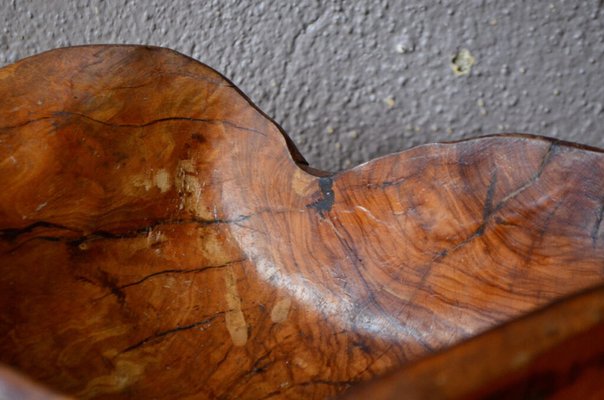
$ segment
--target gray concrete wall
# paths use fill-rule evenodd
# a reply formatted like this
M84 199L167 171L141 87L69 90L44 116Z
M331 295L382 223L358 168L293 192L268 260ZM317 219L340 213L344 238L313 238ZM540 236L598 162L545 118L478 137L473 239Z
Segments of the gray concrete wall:
M141 43L170 47L209 64L239 85L261 108L284 127L313 166L334 171L422 143L455 139L499 132L525 132L551 136L604 147L604 15L602 1L386 1L187 1L183 0L119 1L0 0L0 65L55 47L93 43Z

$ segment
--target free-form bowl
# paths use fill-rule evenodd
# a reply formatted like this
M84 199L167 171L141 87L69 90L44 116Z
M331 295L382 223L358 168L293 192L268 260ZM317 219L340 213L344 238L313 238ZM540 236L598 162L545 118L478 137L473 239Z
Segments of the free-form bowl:
M601 151L539 137L520 135L493 136L453 143L426 145L382 158L334 175L308 167L284 133L227 80L203 64L167 49L137 46L90 46L54 50L0 69L0 356L0 361L57 391L82 398L324 398L454 344L573 293L604 282L601 222L604 208L604 157Z

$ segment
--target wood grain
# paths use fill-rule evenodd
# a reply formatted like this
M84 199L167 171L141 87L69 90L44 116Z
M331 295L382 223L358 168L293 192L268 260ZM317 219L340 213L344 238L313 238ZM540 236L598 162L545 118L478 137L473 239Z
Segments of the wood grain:
M363 384L342 396L342 400L367 399L381 400L418 399L602 399L604 395L604 287L599 287L558 302L485 333L437 354L420 360L367 384Z
M512 135L486 137L462 142L422 146L334 174L309 168L284 133L227 80L203 64L166 49L137 46L92 46L54 50L0 69L0 227L0 360L59 391L82 398L315 398L331 397L355 384L432 353L575 292L604 282L601 220L604 208L604 157L601 151L539 137Z

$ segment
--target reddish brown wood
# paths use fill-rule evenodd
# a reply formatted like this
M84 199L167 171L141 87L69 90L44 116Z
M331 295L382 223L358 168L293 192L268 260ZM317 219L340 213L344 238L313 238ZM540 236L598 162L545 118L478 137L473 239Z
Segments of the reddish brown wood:
M334 175L308 168L280 129L224 78L200 63L165 49L131 46L95 46L54 50L0 69L0 241L0 360L59 391L87 398L326 398L362 381L429 354L572 293L603 282L601 228L604 193L604 158L601 151L532 136L510 135L417 147Z
M370 398L374 400L427 399L604 399L604 286L547 307L463 343L434 356L428 357L353 390L341 398L349 400Z
M68 398L64 396L58 395L41 386L27 378L17 373L10 368L0 364L0 399L5 400L67 400Z

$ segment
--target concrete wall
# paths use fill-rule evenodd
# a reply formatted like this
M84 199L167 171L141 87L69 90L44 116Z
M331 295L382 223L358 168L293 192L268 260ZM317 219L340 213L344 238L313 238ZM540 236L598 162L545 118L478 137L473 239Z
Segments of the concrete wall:
M230 78L289 133L312 165L324 169L337 170L422 143L457 139L498 132L527 132L604 147L604 14L602 1L387 1L187 1L183 0L125 1L0 0L0 65L55 47L88 43L143 43L170 47L207 63Z

